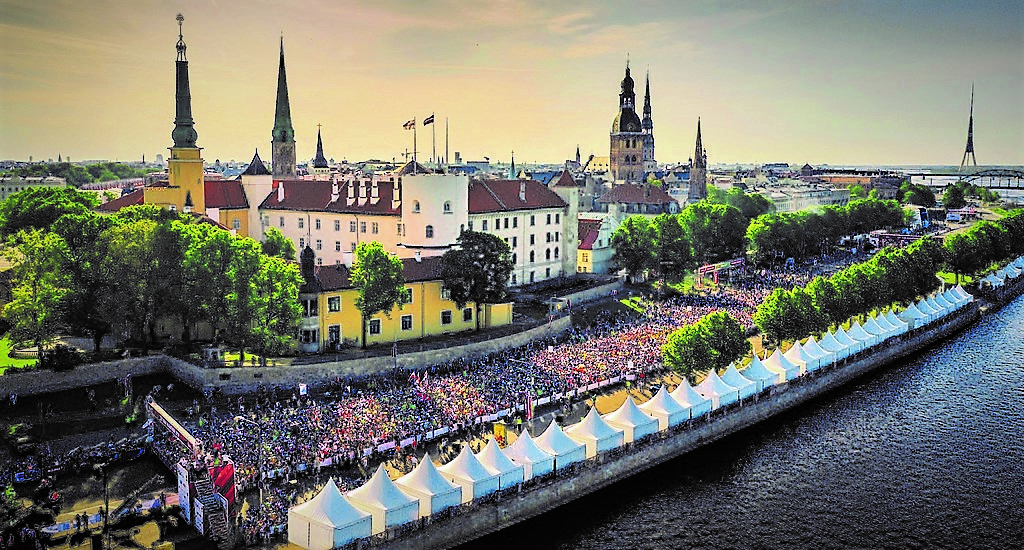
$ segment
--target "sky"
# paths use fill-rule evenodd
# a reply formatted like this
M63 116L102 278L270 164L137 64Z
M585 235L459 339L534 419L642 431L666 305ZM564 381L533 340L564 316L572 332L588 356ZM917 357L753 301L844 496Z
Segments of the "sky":
M555 163L574 157L577 144L584 155L608 156L610 127L618 107L618 91L628 56L641 106L644 74L650 74L657 161L684 162L693 155L697 117L710 163L959 164L965 145L972 82L975 86L975 151L981 165L1024 164L1024 8L1022 1L865 1L517 0L292 0L0 0L0 159L53 158L131 160L167 155L174 115L175 14L183 13L195 125L206 162L250 159L256 149L269 160L280 40L283 35L292 112L299 162L315 155L317 125L321 124L326 157L338 160L397 159L414 144L403 122L436 114L437 154L445 151L444 120L448 119L450 159L458 150L466 160L516 161L522 163ZM431 157L431 126L418 129L419 160Z

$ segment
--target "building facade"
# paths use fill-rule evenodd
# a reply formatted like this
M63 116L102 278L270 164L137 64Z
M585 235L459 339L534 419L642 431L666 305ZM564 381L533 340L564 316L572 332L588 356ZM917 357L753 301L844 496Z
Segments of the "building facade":
M646 173L655 169L653 123L651 116L651 109L649 85L649 77L647 80L644 109L644 121L639 120L635 107L634 81L631 76L629 66L627 62L624 78L621 83L619 98L619 110L613 122L610 135L609 173L614 183L638 183L645 180Z

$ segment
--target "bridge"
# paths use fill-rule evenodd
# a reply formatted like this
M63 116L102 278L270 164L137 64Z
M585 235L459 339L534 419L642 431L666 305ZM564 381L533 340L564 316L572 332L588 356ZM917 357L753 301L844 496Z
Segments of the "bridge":
M1009 168L1001 168L999 169L988 169L968 173L946 172L907 172L909 176L930 177L955 177L962 181L990 189L1024 189L1024 170ZM935 185L944 187L949 180L944 179L941 185Z

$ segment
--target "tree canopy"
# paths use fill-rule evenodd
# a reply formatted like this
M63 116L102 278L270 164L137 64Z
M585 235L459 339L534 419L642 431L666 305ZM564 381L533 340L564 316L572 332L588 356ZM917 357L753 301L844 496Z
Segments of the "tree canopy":
M398 257L388 253L380 242L361 242L356 249L355 260L351 269L350 282L357 291L356 306L362 317L362 348L366 345L366 327L368 319L379 312L390 318L390 312L396 306L408 300L402 262Z
M725 311L716 311L706 315L695 323L683 326L670 334L662 348L663 360L666 366L686 376L691 377L698 372L723 369L749 352L751 345L741 325Z
M514 266L508 244L501 238L489 233L465 231L458 237L455 247L445 252L441 260L442 277L452 299L461 310L469 301L477 304L476 327L479 330L479 306L484 303L497 303L506 299L507 284Z
M634 277L648 270L655 268L656 259L653 247L655 237L654 228L649 219L643 216L635 215L626 218L612 236L612 246L614 250L613 261L620 269L624 269L630 277Z

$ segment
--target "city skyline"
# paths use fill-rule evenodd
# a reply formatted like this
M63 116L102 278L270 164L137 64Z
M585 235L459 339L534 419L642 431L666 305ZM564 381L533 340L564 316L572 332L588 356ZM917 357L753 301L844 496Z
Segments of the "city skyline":
M513 149L520 163L555 163L574 157L577 143L583 155L605 156L627 55L638 84L649 69L658 162L685 162L692 154L698 116L710 163L771 162L850 164L957 164L965 146L971 82L975 82L975 143L981 165L1024 164L1024 8L1015 3L855 2L730 3L723 5L657 2L631 7L608 1L581 6L560 2L505 1L472 8L457 2L302 3L293 6L272 2L91 3L1 1L0 6L0 104L0 159L99 158L134 160L166 153L173 124L175 13L183 13L196 129L206 162L249 159L256 148L269 160L279 42L283 33L298 161L314 156L318 123L322 125L325 154L334 160L396 159L413 141L403 122L436 114L438 154L444 152L444 118L450 119L450 156L508 162ZM419 160L431 155L431 128L419 128Z

